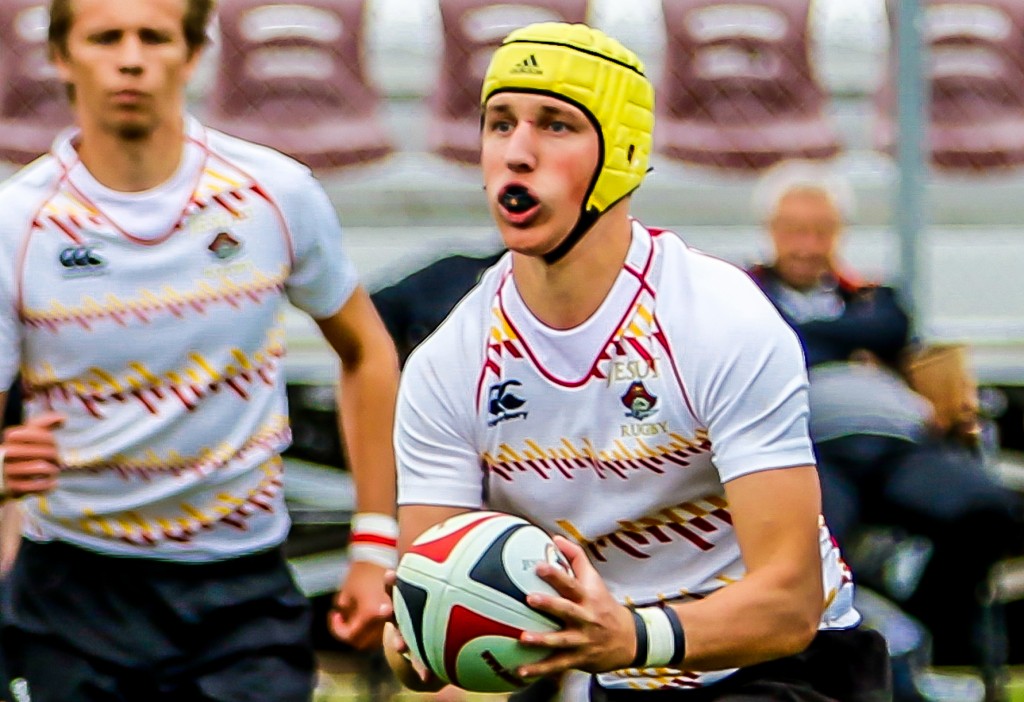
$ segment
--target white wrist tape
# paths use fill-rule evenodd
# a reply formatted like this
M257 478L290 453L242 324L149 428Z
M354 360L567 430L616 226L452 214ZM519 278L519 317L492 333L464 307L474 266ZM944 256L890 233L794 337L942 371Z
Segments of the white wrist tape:
M397 521L389 515L374 513L358 513L352 517L349 544L349 557L351 562L368 562L392 569L397 567L398 559L397 545L398 527Z
M675 651L675 644L672 629L664 610L659 607L643 607L636 610L646 625L648 637L647 657L645 663L645 667L661 667L667 664L672 658Z
M649 606L636 609L636 613L642 620L646 627L647 632L647 653L644 667L653 668L680 665L685 655L685 641L678 615L667 607L655 606Z

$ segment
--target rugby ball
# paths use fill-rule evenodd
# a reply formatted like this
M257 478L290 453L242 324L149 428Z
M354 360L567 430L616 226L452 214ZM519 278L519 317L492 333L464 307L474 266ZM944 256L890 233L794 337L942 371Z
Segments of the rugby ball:
M475 511L453 517L428 529L415 541L399 562L393 596L397 625L408 646L411 656L444 681L473 692L507 692L519 689L533 681L516 675L517 667L550 656L551 649L525 646L518 641L523 631L557 631L562 623L528 605L525 597L532 592L558 593L534 573L538 563L545 561L571 572L569 565L546 531L519 517L494 511Z

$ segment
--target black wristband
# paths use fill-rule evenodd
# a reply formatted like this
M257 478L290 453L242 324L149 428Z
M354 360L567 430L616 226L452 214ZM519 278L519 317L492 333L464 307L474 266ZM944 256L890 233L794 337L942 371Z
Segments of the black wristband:
M669 666L676 666L681 665L685 657L686 649L685 634L680 620L677 614L671 606L666 604L662 606L671 627L675 644L673 656L669 662Z
M634 668L639 668L644 666L646 662L648 654L648 635L646 622L643 619L634 609L630 608L630 612L633 618L634 622L636 637L636 655L629 667Z

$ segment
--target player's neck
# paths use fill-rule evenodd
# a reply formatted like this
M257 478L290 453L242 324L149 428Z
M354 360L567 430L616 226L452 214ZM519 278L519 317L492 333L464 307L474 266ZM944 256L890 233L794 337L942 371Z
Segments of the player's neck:
M142 139L127 139L109 130L84 125L76 147L79 157L92 176L101 184L113 190L123 192L139 192L155 188L171 178L180 164L185 144L184 120L172 118Z
M554 329L571 329L583 323L595 313L609 293L623 265L632 239L631 226L625 201L604 214L563 259L550 266L541 259L513 254L513 275L517 289L525 304L539 321Z

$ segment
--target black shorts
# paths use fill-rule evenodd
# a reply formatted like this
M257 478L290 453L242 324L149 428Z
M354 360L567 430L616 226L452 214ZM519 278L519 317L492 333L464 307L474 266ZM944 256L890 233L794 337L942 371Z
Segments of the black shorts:
M227 701L305 702L312 697L315 673L309 602L295 585L280 549L207 564L185 564L141 558L120 558L101 555L59 542L41 544L25 540L6 584L3 603L2 645L13 687L26 685L32 702L171 702Z
M815 702L887 702L892 699L890 662L885 641L879 633L865 628L821 631L803 653L743 668L724 680L705 688L690 690L623 690L602 688L592 677L590 693L592 702L754 702L758 701Z

